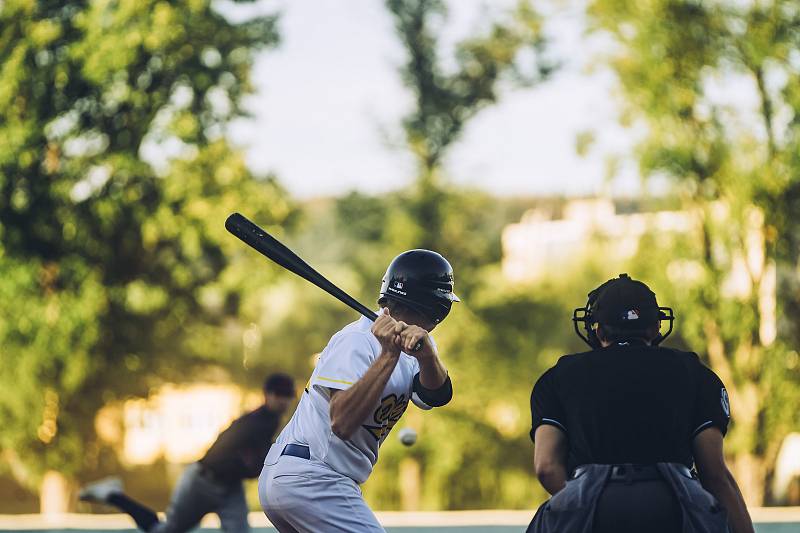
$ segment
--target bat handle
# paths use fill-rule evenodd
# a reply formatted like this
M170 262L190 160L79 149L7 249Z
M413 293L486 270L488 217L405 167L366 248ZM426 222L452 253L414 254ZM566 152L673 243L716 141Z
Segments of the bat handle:
M422 347L424 342L423 340L419 340L415 346L413 347L412 351L415 352L419 351Z

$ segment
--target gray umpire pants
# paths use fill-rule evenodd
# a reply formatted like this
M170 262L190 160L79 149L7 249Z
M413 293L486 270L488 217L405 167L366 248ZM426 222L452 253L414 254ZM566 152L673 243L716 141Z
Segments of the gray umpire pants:
M202 518L208 513L216 513L220 519L222 531L230 533L244 533L250 530L247 518L248 511L242 483L230 484L220 484L202 474L202 466L198 463L192 463L186 468L173 492L170 504L166 512L166 520L161 522L151 529L148 533L170 533L185 532L198 526Z

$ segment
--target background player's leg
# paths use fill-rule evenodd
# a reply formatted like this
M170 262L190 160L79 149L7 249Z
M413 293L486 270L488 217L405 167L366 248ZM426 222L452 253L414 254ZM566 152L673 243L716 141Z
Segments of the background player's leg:
M151 509L139 503L122 493L117 494L113 494L108 497L107 502L129 515L133 518L138 528L146 532L150 532L159 522L157 514Z
M185 469L173 493L171 501L166 513L166 520L152 528L151 533L183 533L196 527L205 515L216 510L224 499L225 489L204 478L201 474L199 463L193 463Z
M121 479L117 477L110 477L87 485L80 491L78 496L80 500L111 505L131 516L134 520L138 528L144 531L150 531L158 522L158 518L155 512L149 508L133 500L124 493Z
M247 518L248 510L243 485L239 482L226 496L217 511L221 525L221 530L227 533L246 533L250 531L249 524Z

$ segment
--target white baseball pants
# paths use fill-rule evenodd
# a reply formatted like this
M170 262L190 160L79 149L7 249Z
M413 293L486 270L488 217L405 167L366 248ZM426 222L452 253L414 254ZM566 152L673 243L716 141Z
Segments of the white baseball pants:
M325 465L314 461L287 455L271 457L278 454L271 450L259 479L259 495L261 506L268 518L280 533L326 533L330 532L365 533L386 533L364 500L359 486L351 479L334 471Z

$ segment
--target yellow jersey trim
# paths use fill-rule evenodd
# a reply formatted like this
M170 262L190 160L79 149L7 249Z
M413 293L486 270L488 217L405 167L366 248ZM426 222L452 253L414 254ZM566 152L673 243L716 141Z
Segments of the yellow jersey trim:
M354 383L352 382L341 380L334 379L320 376L317 376L317 379L323 380L335 383L343 384L348 385L353 385Z

